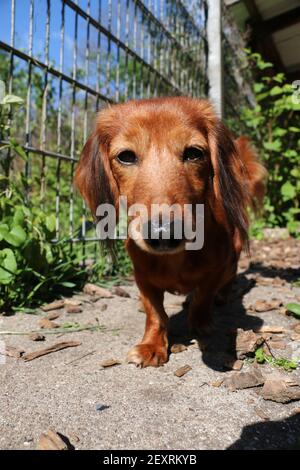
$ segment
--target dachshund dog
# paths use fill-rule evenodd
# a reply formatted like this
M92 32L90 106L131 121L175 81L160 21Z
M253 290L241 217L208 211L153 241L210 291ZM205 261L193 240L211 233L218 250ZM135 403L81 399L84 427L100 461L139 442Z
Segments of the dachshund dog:
M102 203L118 205L119 195L127 197L128 205L142 204L151 211L151 204L177 206L204 204L204 243L201 249L187 250L184 236L178 239L173 234L177 215L175 215L167 227L169 238L143 236L142 226L146 225L159 233L164 230L160 217L154 216L139 222L140 237L128 237L125 244L133 263L136 282L139 289L146 316L145 332L142 341L129 351L127 360L141 367L163 365L168 359L168 317L163 307L164 292L191 294L188 317L191 328L198 334L207 331L210 325L213 305L216 294L225 297L237 272L237 264L241 250L248 247L248 207L263 195L265 170L258 161L246 138L234 140L230 132L216 115L210 103L206 101L185 97L168 97L133 101L108 107L99 113L94 130L84 148L76 172L75 182L95 217L98 206Z

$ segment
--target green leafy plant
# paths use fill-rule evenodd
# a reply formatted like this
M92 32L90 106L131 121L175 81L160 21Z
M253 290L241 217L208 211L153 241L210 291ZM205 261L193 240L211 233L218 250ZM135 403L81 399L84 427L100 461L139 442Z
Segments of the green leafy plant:
M288 303L285 307L288 311L294 315L295 317L300 318L300 304L294 303Z
M7 189L1 194L0 211L0 306L2 310L18 309L37 305L63 294L69 294L74 290L79 289L86 277L86 271L79 267L77 255L72 252L70 245L63 240L59 243L55 244L51 242L55 233L55 215L45 215L41 209L29 207L25 204L23 193L24 188L20 177L14 184L7 180Z
M241 115L241 121L257 150L268 171L267 192L264 203L264 224L269 227L280 226L287 227L292 235L299 235L300 231L300 140L300 105L293 97L294 89L283 73L272 74L272 64L264 61L260 54L248 52L247 66L252 68L256 80L253 86L253 90L257 103L255 107L243 107ZM261 233L255 226L254 235Z
M26 161L26 154L13 138L10 125L15 108L23 103L17 96L5 94L5 85L0 80L0 139L2 143L0 149L0 164L1 170L0 183L0 310L24 310L31 311L30 307L37 305L61 294L67 294L80 287L86 277L85 271L79 267L78 260L70 245L63 240L55 245L50 241L54 238L56 222L54 214L44 212L36 201L27 202L26 191L29 182L25 178L22 171L15 171L11 175L12 162L17 156Z
M262 347L261 347L256 350L255 354L255 358L256 362L260 364L267 363L275 366L280 367L287 371L293 370L297 368L297 362L283 358L278 358L276 359L270 356L266 355Z

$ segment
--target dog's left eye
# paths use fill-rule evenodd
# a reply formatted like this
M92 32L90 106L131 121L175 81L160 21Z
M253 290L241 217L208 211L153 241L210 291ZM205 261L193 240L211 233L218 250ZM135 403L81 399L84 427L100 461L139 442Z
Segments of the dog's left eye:
M183 155L183 160L186 161L194 161L199 160L204 158L204 150L201 149L196 147L188 147L184 150Z
M133 165L137 163L137 158L134 152L132 151L127 150L122 152L117 156L117 160L122 164L127 165Z

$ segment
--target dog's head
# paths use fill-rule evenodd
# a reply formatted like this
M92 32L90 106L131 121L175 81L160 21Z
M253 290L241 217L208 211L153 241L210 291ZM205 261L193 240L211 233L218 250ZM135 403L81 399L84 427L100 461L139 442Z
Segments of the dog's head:
M139 205L147 209L147 216L139 211L138 224L134 226L139 235L135 237L136 243L144 250L155 253L180 251L186 247L184 237L175 237L176 228L182 224L179 212L186 205L204 204L215 221L231 234L237 244L243 245L247 239L247 217L246 213L247 193L247 180L244 167L235 143L228 130L216 116L210 104L206 101L180 97L134 101L109 107L99 113L94 131L84 147L76 173L76 183L95 216L99 204L108 203L118 206L119 196L126 196L128 207ZM164 207L173 206L170 217L164 222ZM148 228L146 237L144 227Z

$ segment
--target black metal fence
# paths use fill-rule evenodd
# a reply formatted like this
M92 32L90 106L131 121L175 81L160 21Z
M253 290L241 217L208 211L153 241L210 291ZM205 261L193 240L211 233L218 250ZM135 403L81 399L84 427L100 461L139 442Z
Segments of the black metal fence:
M242 36L228 8L227 9L223 3L222 8L222 41L223 63L223 81L224 91L223 95L224 107L224 118L232 131L241 132L241 130L247 132L247 130L242 128L242 124L240 118L240 111L242 107L251 107L255 106L255 99L252 90L252 85L253 77L249 69L245 51L246 45L246 40Z
M13 121L13 133L27 154L28 160L24 169L29 185L29 195L35 203L56 215L56 241L65 238L73 242L82 241L85 245L96 240L93 230L87 230L89 216L80 198L74 190L73 183L74 168L83 145L91 129L96 111L110 102L161 95L185 94L198 97L207 95L206 65L207 61L206 26L206 6L204 0L195 1L197 15L195 19L180 0L0 0L0 79L6 83L9 92L23 98L24 104Z
M94 251L97 245L90 215L73 186L74 169L84 143L92 127L96 112L108 103L123 101L132 98L182 94L198 97L206 97L208 92L207 64L208 54L206 27L208 2L204 0L191 0L187 2L173 0L0 0L0 79L6 83L7 91L23 98L24 104L12 121L12 132L27 154L27 163L23 169L28 183L28 195L34 204L38 204L49 213L56 213L56 233L54 241L65 239L74 242L81 242L85 252L89 246ZM237 111L242 105L254 105L244 60L244 43L227 9L223 4L222 21L224 95L224 117L234 130L236 123L241 126Z

